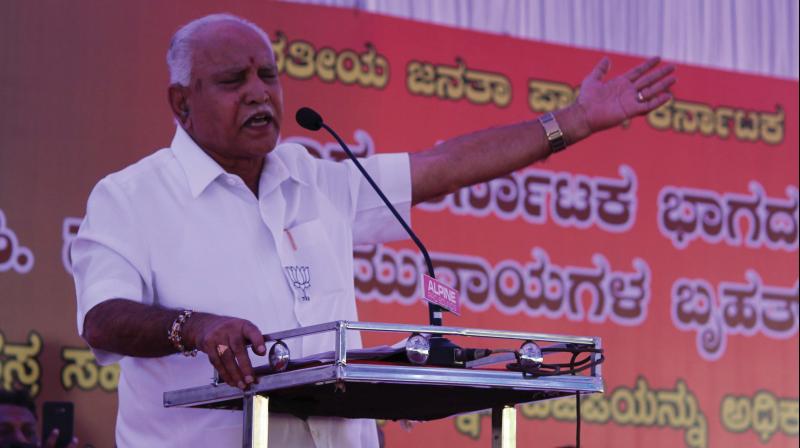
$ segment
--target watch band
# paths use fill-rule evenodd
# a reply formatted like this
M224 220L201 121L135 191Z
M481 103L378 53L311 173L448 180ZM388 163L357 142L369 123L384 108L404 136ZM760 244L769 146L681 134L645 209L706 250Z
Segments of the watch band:
M567 145L564 135L553 113L548 113L539 117L539 121L543 127L547 138L550 149L552 154L559 152L565 149Z

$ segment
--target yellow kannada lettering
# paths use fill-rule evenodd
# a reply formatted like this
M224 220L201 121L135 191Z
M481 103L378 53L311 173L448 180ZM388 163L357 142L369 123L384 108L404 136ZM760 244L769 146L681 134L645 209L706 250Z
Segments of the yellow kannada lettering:
M678 380L675 391L667 390L662 390L657 392L659 404L658 415L658 424L673 427L689 427L695 419L697 410L696 399L693 395L687 395L687 388L684 381Z
M734 110L731 108L725 107L721 107L716 109L715 116L716 117L715 124L716 134L722 138L728 138L730 133L730 129L729 125L733 119L734 114Z
M635 408L633 394L630 389L624 387L620 387L615 389L611 396L611 415L613 421L621 425L630 425L635 424L636 409Z
M706 418L699 409L697 399L683 380L678 380L674 389L652 389L645 378L639 377L634 388L618 387L606 395L594 394L581 397L581 411L582 421L601 424L612 422L619 425L666 427L685 430L684 439L688 447L705 448L708 444L708 431ZM574 421L576 417L575 399L562 399L521 404L518 408L524 417L538 420L552 418L561 421Z
M462 60L457 60L457 67L441 66L436 66L436 71L437 75L436 82L436 96L446 99L454 100L458 100L464 97L465 92L464 79L466 67Z
M276 66L278 73L284 73L286 69L286 58L285 54L287 42L287 38L285 34L279 31L276 34L278 40L271 41L274 55L275 56Z
M536 402L528 403L520 405L519 408L523 416L530 419L545 419L550 417L552 401L538 401Z
M577 97L577 92L570 85L563 83L533 79L529 81L529 94L528 98L530 107L532 111L540 113L551 112L565 107L572 103Z
M779 403L780 423L780 427L782 432L791 437L797 437L800 424L800 402L796 399L793 400L789 399L781 399Z
M76 386L82 390L92 390L98 387L107 392L114 392L117 388L119 377L119 366L116 364L105 366L98 365L92 352L87 348L76 348L64 347L62 350L62 359L65 363L62 368L61 374L62 386L68 390Z
M754 396L752 404L751 420L753 429L758 435L762 442L768 441L777 430L779 425L778 410L778 403L775 396L769 392L761 391Z
M699 408L697 398L689 389L684 381L679 379L673 389L652 389L644 377L639 377L633 389L621 385L606 395L594 394L581 397L581 417L584 422L602 424L610 422L625 426L666 427L684 430L684 440L690 448L706 448L708 444L708 429L706 417ZM542 420L550 418L560 421L576 421L575 398L539 401L518 405L517 409L524 418ZM455 426L458 432L473 439L480 438L481 419L489 414L485 412L461 415L455 418ZM796 432L797 420L797 406L794 410L794 427ZM791 426L792 418L786 418L787 426Z
M756 141L759 137L759 113L742 110L736 110L734 113L734 133L737 139L743 140Z
M441 65L436 65L426 62L411 60L406 67L406 87L410 93L423 96L435 96L442 99L457 101L465 98L471 103L481 105L492 103L499 107L505 107L511 102L512 90L510 80L505 76L501 74L468 69L463 60L457 57L455 66Z
M289 41L283 32L276 32L277 40L272 41L273 48L279 73L285 73L292 78L304 80L316 77L325 82L334 82L338 81L346 85L357 84L364 87L383 88L388 84L389 76L389 63L385 56L379 54L373 45L369 42L365 43L366 51L361 53L348 49L339 52L329 47L322 47L318 51L311 42L300 40Z
M314 61L316 53L313 46L309 43L304 41L294 41L289 45L288 54L286 61L286 73L293 78L302 79L309 79L314 75L315 69Z
M454 422L456 429L459 433L467 436L475 440L480 439L481 429L481 419L482 413L463 414L455 417Z
M359 57L355 52L348 50L344 50L338 55L336 65L336 73L340 81L345 84L355 84L358 80L359 74L361 71L361 65Z
M729 137L732 131L737 139L747 141L762 141L773 146L779 144L783 141L785 128L784 123L785 113L780 105L775 113L751 111L722 106L713 108L707 104L676 100L671 100L647 114L647 121L649 125L658 130L671 130L683 133L699 133L710 136L715 135L724 139Z
M698 417L692 425L692 426L688 428L684 436L684 439L688 447L693 448L704 448L708 446L708 432L707 421L704 415L698 413Z
M28 335L28 344L12 344L5 342L2 333L0 333L0 354L5 358L0 366L0 378L5 389L10 389L17 383L24 385L29 389L32 396L38 395L40 388L39 381L40 383L41 367L38 359L42 346L42 337L36 332L31 330Z
M767 443L776 432L781 432L790 437L796 437L798 433L798 421L800 417L800 401L795 398L781 398L768 391L759 391L753 397L743 396L727 395L723 398L720 409L721 422L724 428L730 432L741 433L751 430L758 436L762 443Z
M760 115L761 123L760 131L761 137L764 141L770 144L777 145L783 141L784 133L784 110L779 106L777 112L771 113L762 112Z
M716 117L711 107L701 103L695 103L679 101L674 104L673 112L674 111L672 127L681 132L690 133L694 133L698 131L705 135L712 135L715 131Z
M334 82L336 79L336 63L337 57L336 53L332 48L325 47L320 49L317 55L316 62L316 66L317 76L322 80L326 82Z
M511 102L511 85L509 79L505 76L493 73L477 71L468 71L465 76L466 86L466 96L468 100L476 104L485 104L491 101L499 107L505 107Z
M734 432L744 432L749 428L751 416L750 417L751 407L748 397L736 397L728 395L724 397L721 407L721 420L724 427L728 430Z
M374 47L371 44L367 43L368 53L364 56L368 69L364 75L364 79L368 82L366 85L370 85L382 89L388 84L390 72L390 68L388 60L385 56L378 54Z
M635 390L633 394L634 395L637 412L636 423L640 425L652 425L656 423L659 415L659 400L655 392L650 389L646 381L643 377L638 377ZM664 425L664 423L659 421L658 425Z
M648 123L653 127L660 130L670 129L672 125L672 119L674 100L670 99L669 101L658 108L650 112L647 116Z
M115 363L110 365L101 366L99 374L99 384L101 389L107 392L115 392L119 383L120 369L119 365Z
M432 64L415 61L411 61L407 67L407 89L413 94L428 96L434 95L435 90L436 71Z
M71 389L77 385L81 389L86 390L90 390L96 387L99 373L97 366L94 362L94 356L88 349L63 348L62 353L62 359L68 363L62 369L62 386L67 390Z
M611 418L611 408L608 400L602 394L592 394L581 398L581 411L583 420L591 423L606 424Z

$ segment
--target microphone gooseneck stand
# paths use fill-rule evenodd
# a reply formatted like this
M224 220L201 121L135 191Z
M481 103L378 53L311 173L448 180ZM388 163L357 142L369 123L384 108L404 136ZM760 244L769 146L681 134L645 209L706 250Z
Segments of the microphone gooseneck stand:
M333 136L351 160L411 238L422 254L424 258L429 277L435 278L435 274L433 264L428 252L424 245L367 172L346 144L334 130L326 124L317 112L307 107L301 107L296 114L296 120L300 126L308 130L317 131L323 128ZM466 351L449 340L439 335L433 335L430 339L430 351L427 363L432 365L449 366L463 366L466 361ZM430 303L428 305L429 322L430 326L441 326L443 310L440 306Z

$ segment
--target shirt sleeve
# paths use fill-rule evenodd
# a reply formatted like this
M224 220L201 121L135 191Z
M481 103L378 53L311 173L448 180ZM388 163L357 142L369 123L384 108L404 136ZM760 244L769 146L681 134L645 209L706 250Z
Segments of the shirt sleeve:
M374 244L398 240L407 239L408 235L404 229L378 195L352 162L346 161L349 165L355 210L353 225L354 244ZM411 181L409 156L406 152L395 154L382 154L370 157L361 161L364 167L407 223L411 224Z
M136 226L135 215L130 202L123 189L107 177L96 185L89 198L86 216L71 247L71 262L77 297L77 322L79 334L83 335L85 316L93 307L107 300L119 298L144 303L152 303L152 297L146 293L147 252ZM99 350L92 349L99 363L106 364L118 361L123 356Z

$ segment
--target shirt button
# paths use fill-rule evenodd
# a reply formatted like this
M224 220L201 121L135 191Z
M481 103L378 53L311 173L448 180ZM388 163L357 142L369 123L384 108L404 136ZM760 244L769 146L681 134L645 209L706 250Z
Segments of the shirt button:
M230 177L226 178L227 185L233 186L237 184L236 183L235 179L234 179Z

